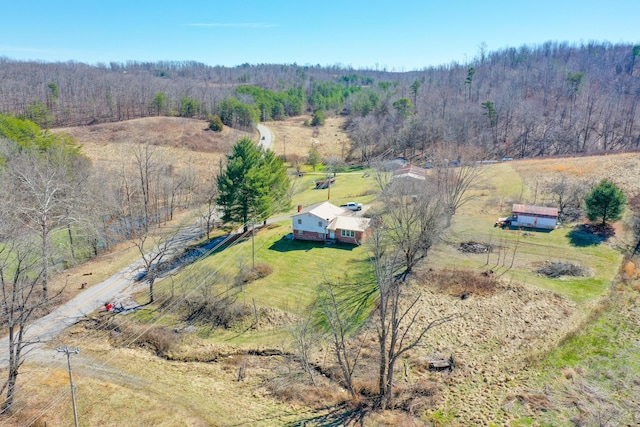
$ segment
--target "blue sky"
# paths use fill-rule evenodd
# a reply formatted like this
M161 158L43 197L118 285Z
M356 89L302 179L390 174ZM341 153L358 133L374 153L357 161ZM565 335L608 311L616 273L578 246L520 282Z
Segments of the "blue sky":
M193 60L210 65L234 66L245 63L312 64L378 68L399 71L408 71L429 66L470 61L478 54L479 46L484 42L488 51L552 41L575 43L593 41L640 44L640 0L577 1L573 0L486 0L480 1L444 0L338 1L230 0L156 1L136 0L77 1L73 0L0 0L0 56L23 60L99 62L121 61Z

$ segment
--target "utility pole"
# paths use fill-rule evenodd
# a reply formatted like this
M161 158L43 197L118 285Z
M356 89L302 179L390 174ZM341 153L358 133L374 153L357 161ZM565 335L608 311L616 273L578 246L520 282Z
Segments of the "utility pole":
M81 351L76 347L75 350L71 350L66 346L64 347L59 347L56 349L58 352L62 352L66 354L67 358L69 375L70 384L72 401L74 417L74 423L75 427L79 427L77 410L75 396L75 388L73 383L72 370L70 360L71 353L77 354Z
M330 191L332 179L335 179L335 175L333 172L333 166L331 161L330 164L330 169L329 175L327 179L328 195L327 201L328 200L330 200Z
M252 241L252 270L256 271L255 270L255 244L254 240L255 230L255 222L253 222L252 225L252 231L251 235Z

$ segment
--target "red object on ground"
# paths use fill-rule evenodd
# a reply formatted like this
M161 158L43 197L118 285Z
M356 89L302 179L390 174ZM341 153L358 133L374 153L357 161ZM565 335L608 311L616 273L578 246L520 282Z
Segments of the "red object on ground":
M107 311L111 311L113 307L114 306L110 303L106 303L105 306L105 308Z

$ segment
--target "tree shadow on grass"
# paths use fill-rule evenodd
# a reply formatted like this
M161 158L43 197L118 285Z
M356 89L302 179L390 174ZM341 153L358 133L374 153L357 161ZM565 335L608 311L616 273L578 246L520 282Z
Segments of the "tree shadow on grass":
M268 249L280 252L301 251L308 251L312 249L330 248L342 250L351 251L358 246L339 243L332 243L330 244L323 242L296 240L290 239L283 235L283 238L273 243Z
M366 416L371 410L370 406L362 404L357 406L344 402L329 408L324 408L327 412L287 424L288 427L301 426L309 424L314 426L323 427L362 425Z
M578 224L567 235L571 245L579 247L596 246L606 241L610 238L615 235L615 229L609 224L602 225L584 224Z

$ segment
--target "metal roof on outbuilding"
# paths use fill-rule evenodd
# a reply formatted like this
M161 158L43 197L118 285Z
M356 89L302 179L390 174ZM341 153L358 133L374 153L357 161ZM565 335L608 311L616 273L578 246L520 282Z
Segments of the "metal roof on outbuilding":
M414 166L405 166L405 167L395 170L393 174L393 179L402 178L411 178L421 180L426 180L427 173L425 169Z
M536 206L530 205L518 204L514 204L512 208L513 215L525 215L543 217L558 218L558 209L556 208Z

